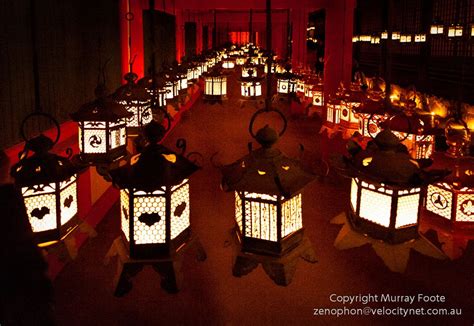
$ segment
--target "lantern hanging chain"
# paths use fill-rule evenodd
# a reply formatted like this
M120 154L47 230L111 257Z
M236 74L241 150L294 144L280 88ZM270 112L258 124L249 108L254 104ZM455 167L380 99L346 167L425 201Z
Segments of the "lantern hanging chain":
M33 70L34 92L34 100L35 106L34 110L37 112L41 112L42 110L41 106L39 73L38 56L36 27L37 23L36 16L36 0L30 0L30 25L32 48L32 60Z

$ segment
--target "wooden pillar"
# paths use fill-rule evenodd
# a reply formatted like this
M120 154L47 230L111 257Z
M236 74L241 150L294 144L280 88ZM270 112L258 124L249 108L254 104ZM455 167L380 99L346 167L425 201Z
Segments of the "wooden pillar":
M185 55L184 32L184 23L183 10L181 9L176 9L176 60L181 63L181 58Z
M355 0L335 0L326 2L326 20L325 43L324 86L326 95L329 93L335 93L340 82L342 81L349 83L351 79L352 63L352 42L353 20L355 4Z

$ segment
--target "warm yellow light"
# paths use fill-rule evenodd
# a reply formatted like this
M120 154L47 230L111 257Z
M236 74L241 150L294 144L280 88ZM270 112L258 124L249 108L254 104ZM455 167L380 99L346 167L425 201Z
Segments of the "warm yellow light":
M265 171L257 170L258 174L260 175L264 175L267 173Z
M363 160L362 162L363 166L367 166L371 163L373 158L372 157L368 157L364 159Z
M287 171L291 168L288 166L287 166L283 165L282 168L283 170Z
M175 154L162 154L163 157L168 161L172 163L176 163L176 160L177 158Z

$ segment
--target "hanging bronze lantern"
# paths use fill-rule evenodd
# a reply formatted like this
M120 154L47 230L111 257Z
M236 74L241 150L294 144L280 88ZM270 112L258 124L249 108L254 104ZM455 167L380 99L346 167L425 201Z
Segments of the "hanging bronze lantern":
M77 169L67 158L49 152L58 141L60 136L60 128L58 122L48 115L43 113L33 113L25 118L21 126L21 134L26 143L24 149L19 155L20 161L12 167L11 174L21 191L30 223L36 239L40 246L47 246L61 241L78 226L77 183ZM28 120L35 116L45 116L53 121L57 129L57 135L54 141L42 134L31 139L27 139L24 128ZM28 155L31 150L33 155Z
M383 129L375 138L373 142L368 145L366 150L358 151L351 160L345 160L344 168L340 170L343 174L351 177L350 208L348 219L351 226L356 231L392 244L402 243L418 237L419 215L419 208L422 201L423 188L429 183L446 175L436 171L429 173L421 168L421 163L412 159L398 138L388 129Z
M219 102L219 104L223 100L227 99L227 76L221 73L220 69L213 69L213 70L204 74L204 100L210 103L215 103Z
M82 105L78 111L70 115L73 121L78 122L78 127L80 158L82 162L101 163L112 162L127 155L127 142L126 119L131 117L132 113L128 111L123 105L119 104L106 96L106 91L104 86L98 86L95 93L97 98L93 101Z
M193 162L157 143L167 131L154 120L144 128L145 136L149 142L143 152L131 158L130 162L126 165L110 172L114 185L120 189L121 207L121 228L124 239L129 246L130 257L136 259L147 259L163 257L168 257L177 251L190 237L190 215L189 178L198 168Z
M464 122L451 119L446 126L446 136L449 147L448 151L444 154L436 156L434 167L442 167L452 170L452 173L441 182L433 183L428 186L426 198L424 206L426 216L435 218L449 224L452 229L472 229L474 226L474 157L466 155L469 142L469 130Z
M113 95L114 100L125 107L129 112L133 114L130 118L127 119L127 128L128 136L134 136L138 135L138 132L142 126L147 124L153 119L151 106L152 104L152 100L151 96L144 87L135 83L138 77L135 73L131 72L125 75L126 84L119 87Z
M252 136L262 147L252 151L247 155L233 163L222 167L222 188L226 191L235 191L235 209L236 231L244 251L273 255L281 255L290 251L303 239L302 189L315 178L313 174L305 170L297 160L287 157L278 149L273 146L286 129L286 120L280 111L263 109L256 112L251 120L249 129ZM262 113L275 111L283 118L284 126L280 133L267 126L254 133L253 126L256 117Z

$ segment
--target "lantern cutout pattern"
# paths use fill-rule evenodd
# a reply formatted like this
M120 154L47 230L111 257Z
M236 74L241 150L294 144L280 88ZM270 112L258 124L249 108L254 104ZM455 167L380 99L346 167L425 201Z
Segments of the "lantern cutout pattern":
M388 129L384 129L374 139L373 146L356 154L350 164L352 180L351 184L349 221L353 229L359 232L392 244L402 243L418 237L419 209L422 197L422 188L436 177L421 169L419 163L413 160L407 153L397 136Z
M474 227L474 157L466 156L466 146L469 142L469 131L466 125L459 121L451 120L447 122L446 133L447 142L450 147L446 154L434 161L440 166L452 170L451 174L442 181L428 185L427 194L425 201L425 211L427 216L438 218L449 223L452 227L457 229L470 228Z
M61 241L77 227L77 214L78 210L77 199L77 168L71 163L69 159L49 152L59 139L60 133L59 125L51 116L41 113L35 113L25 118L22 124L21 133L23 138L26 142L25 148L20 154L20 161L12 167L11 174L16 184L21 190L29 220L37 242L41 246L47 246ZM27 120L36 115L46 116L54 121L57 129L57 137L54 141L42 134L32 139L25 139L24 127ZM28 157L28 151L34 152Z
M135 73L131 72L125 75L126 84L118 88L114 94L113 97L116 102L124 106L132 115L126 122L128 135L137 135L139 130L142 126L147 124L153 119L151 105L151 96L143 86L135 83L138 77Z
M359 127L358 132L364 137L374 137L381 131L381 127L387 117L384 100L374 101L367 98L359 107L355 109L355 115L359 121Z
M164 128L153 120L149 125L145 126L144 133L150 144L142 152L131 158L130 162L126 165L110 172L114 185L120 189L121 215L121 225L122 235L129 247L131 259L148 259L164 257L168 257L178 250L190 237L190 218L189 177L199 168L186 158L157 143L165 133Z
M247 77L243 77L240 79L241 85L241 94L243 98L248 99L254 99L261 96L262 94L262 86L261 82L262 78L255 75L253 70L250 70Z
M204 79L204 99L212 102L215 101L219 101L223 100L227 98L227 76L222 74L219 69L213 69L213 70L203 75Z
M112 162L126 155L127 153L126 146L127 142L126 119L131 117L132 113L128 111L124 106L115 102L110 98L106 97L106 91L103 86L98 86L95 93L97 98L93 101L82 105L78 111L71 114L72 120L78 122L79 132L78 131L79 139L80 160L93 163Z
M153 103L152 110L155 108L165 108L167 104L166 98L169 91L165 88L165 82L162 76L157 75L153 77L149 76L145 76L137 82L137 85L145 89L152 99Z
M316 84L312 86L312 97L313 95L312 104L313 106L322 107L324 106L324 87L322 82L320 78L318 78L318 80Z
M303 238L302 199L302 191L305 186L314 179L314 175L303 169L298 161L285 156L281 151L273 147L286 128L286 119L282 132L278 133L267 125L254 134L252 130L255 117L263 112L269 112L264 109L256 112L251 121L250 130L252 135L262 147L252 151L247 155L231 164L221 167L223 176L222 183L222 189L235 192L235 209L236 231L240 240L243 251L261 254L278 255L283 255L298 245Z

